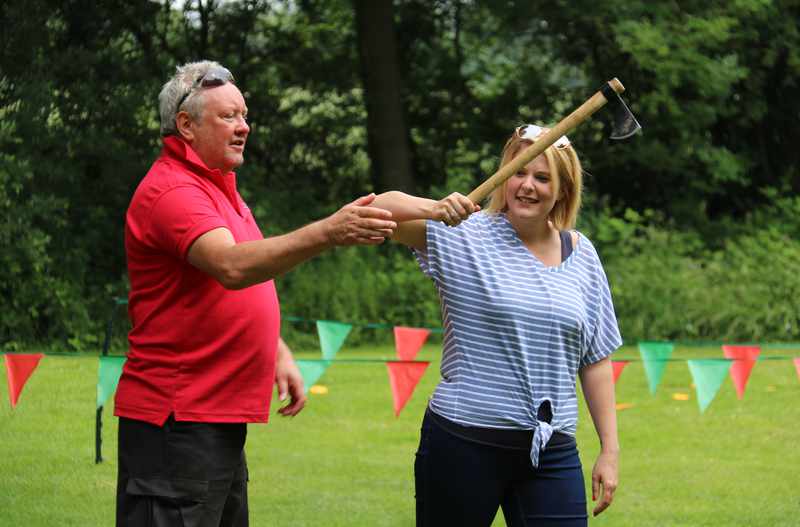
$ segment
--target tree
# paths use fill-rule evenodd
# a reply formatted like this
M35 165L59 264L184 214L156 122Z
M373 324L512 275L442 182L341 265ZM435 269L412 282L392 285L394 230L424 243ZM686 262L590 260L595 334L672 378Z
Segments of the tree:
M719 244L736 223L710 220L744 216L780 196L800 190L800 131L795 122L800 110L800 8L795 0L762 0L661 2L596 0L545 3L515 0L500 3L456 0L353 0L280 0L129 2L32 0L0 3L0 161L0 241L4 247L0 276L0 309L11 314L0 318L0 346L31 339L71 339L75 348L102 324L110 294L125 294L123 233L124 215L131 194L159 151L157 93L177 64L210 57L230 67L247 98L252 125L244 166L238 171L240 190L268 234L284 231L329 213L357 196L377 189L400 188L435 197L454 191L468 192L497 168L501 146L516 125L526 122L554 124L614 75L629 89L624 96L644 126L644 134L625 144L608 143L609 116L602 111L570 135L592 177L587 177L587 216L634 209L654 224L666 217L679 226L705 230L704 243Z
M410 192L415 190L409 143L409 136L402 96L402 83L395 40L392 0L354 0L358 38L358 45L364 89L364 96L367 112L368 143L374 181L377 190L404 190Z
M549 25L562 36L558 39L560 54L598 82L616 75L628 86L628 101L644 126L644 134L628 145L610 145L581 137L594 171L603 175L603 190L617 206L661 210L685 225L702 226L710 216L741 215L769 199L758 190L766 187L791 188L797 184L800 156L793 146L799 138L793 117L800 111L797 21L800 11L796 1L765 2L757 0L748 1L626 2L580 0L563 4L548 12ZM516 8L525 9L526 2L516 2Z

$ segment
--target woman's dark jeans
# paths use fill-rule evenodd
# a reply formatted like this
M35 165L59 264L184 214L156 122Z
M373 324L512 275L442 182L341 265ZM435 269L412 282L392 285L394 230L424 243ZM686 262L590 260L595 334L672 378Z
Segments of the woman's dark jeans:
M420 442L415 464L417 527L487 527L491 525L499 507L501 507L508 527L550 526L569 527L585 527L587 523L587 507L582 469L575 441L569 441L547 448L541 453L539 467L532 468L529 450L504 448L487 445L461 438L443 429L427 413L423 422Z

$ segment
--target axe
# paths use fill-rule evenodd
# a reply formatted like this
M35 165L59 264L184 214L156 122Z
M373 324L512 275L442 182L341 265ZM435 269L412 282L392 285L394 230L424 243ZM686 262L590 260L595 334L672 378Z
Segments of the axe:
M607 103L611 103L615 107L612 133L609 138L617 140L625 139L635 134L641 127L619 94L626 90L618 79L614 78L606 83L590 98L551 129L539 136L536 142L522 151L511 161L501 168L480 185L473 190L467 197L475 203L479 203L486 199L491 192L519 170L543 152L560 138L573 130L579 125Z

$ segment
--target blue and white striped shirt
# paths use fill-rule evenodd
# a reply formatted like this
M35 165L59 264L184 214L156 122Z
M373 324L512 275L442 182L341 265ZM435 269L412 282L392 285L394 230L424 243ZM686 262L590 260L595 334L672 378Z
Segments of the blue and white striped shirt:
M554 430L574 436L578 417L576 378L579 368L607 357L622 343L605 272L593 245L582 234L571 256L557 266L547 267L528 250L505 215L480 212L473 215L454 229L436 221L427 221L427 252L415 251L420 267L435 283L440 296L444 329L444 346L441 367L441 379L429 403L432 411L461 425L489 428L535 430L531 457L534 466L538 466L539 451L545 446ZM539 406L547 399L551 403L552 419L550 424L537 420Z

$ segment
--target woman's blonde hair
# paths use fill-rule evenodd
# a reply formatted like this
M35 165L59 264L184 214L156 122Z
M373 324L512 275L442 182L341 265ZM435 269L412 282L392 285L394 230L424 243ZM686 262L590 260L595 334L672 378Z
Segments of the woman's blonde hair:
M581 202L582 180L582 168L577 155L571 144L561 147L552 145L545 150L544 154L547 160L557 200L551 212L550 219L556 229L565 230L574 228ZM516 130L507 141L502 152L500 168L510 162L514 157L531 143L535 143L538 139L522 138ZM505 196L508 180L491 192L489 204L483 209L490 213L499 213L508 209Z

